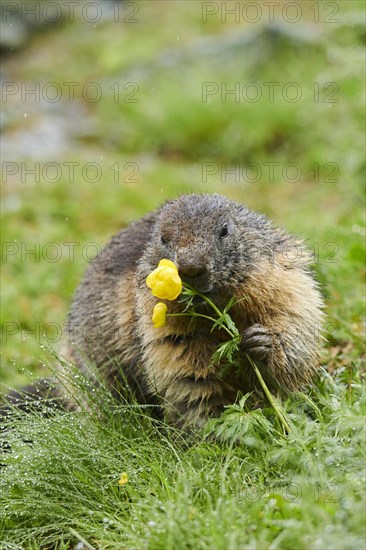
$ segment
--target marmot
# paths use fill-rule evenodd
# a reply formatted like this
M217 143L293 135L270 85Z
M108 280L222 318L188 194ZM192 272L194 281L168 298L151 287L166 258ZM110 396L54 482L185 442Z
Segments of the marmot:
M63 355L85 374L89 374L88 364L95 364L115 394L121 394L128 383L140 402L161 404L167 421L177 426L203 425L209 416L219 414L225 405L234 402L238 392L246 393L255 389L259 384L246 356L246 352L256 362L269 388L275 392L287 392L300 389L311 380L318 367L322 340L323 300L309 268L311 256L301 242L272 225L266 217L220 195L191 194L166 203L160 208L128 226L113 237L88 268L75 296L68 319L67 340ZM221 365L212 365L211 358L223 336L202 319L192 324L187 317L171 317L162 328L154 328L151 319L153 307L159 301L146 286L146 278L163 258L173 261L178 268L180 277L223 308L233 296L237 301L230 313L242 336L237 360L242 367L222 377ZM169 303L169 312L181 312L183 305L177 300Z

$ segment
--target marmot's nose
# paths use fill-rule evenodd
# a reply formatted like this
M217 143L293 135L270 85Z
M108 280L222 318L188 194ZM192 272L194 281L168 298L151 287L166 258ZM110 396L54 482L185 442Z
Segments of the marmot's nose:
M205 264L201 263L183 262L179 262L178 266L178 270L181 275L193 278L199 277L205 275L207 272L207 268Z

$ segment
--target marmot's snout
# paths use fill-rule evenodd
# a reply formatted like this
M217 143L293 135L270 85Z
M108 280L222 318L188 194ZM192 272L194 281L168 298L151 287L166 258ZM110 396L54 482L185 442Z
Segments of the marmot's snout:
M211 280L208 260L201 248L186 247L177 251L176 260L179 274L183 281L195 287L199 291L204 292L210 290L211 286Z
M178 261L178 270L181 276L190 278L190 279L203 277L203 276L207 275L208 271L207 267L205 263L200 262Z

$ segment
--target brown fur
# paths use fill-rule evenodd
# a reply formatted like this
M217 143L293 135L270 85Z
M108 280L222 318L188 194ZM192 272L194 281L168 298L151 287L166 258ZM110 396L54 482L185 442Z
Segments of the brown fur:
M122 392L127 382L142 402L161 403L168 421L178 425L202 425L210 415L219 413L224 405L234 401L238 391L247 392L257 388L256 379L246 357L246 352L256 361L267 383L273 391L293 391L310 382L318 366L321 345L322 299L308 267L310 257L302 244L272 225L265 217L219 195L190 195L171 202L117 234L90 266L76 294L69 318L69 332L64 354L89 376L89 362L96 366L116 393ZM214 302L223 307L233 295L238 301L230 312L242 335L241 349L236 359L241 368L223 376L221 365L212 365L211 358L219 343L226 339L222 331L211 332L211 324L201 319L193 324L185 317L169 318L165 327L154 329L150 318L157 300L146 286L145 279L163 257L175 262L183 279L202 292L208 293ZM167 302L170 313L181 311L183 306L177 301Z

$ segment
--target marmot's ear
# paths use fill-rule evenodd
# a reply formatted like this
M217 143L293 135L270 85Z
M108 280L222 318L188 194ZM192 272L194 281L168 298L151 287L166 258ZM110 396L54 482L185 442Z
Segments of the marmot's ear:
M173 198L172 200L168 200L164 201L160 206L159 205L155 211L156 217L159 218L161 214L161 213L165 207L174 203L175 201Z
M177 199L171 199L169 200L165 200L162 204L159 209L161 209L165 207L165 206L173 203ZM182 194L181 196L183 196Z

